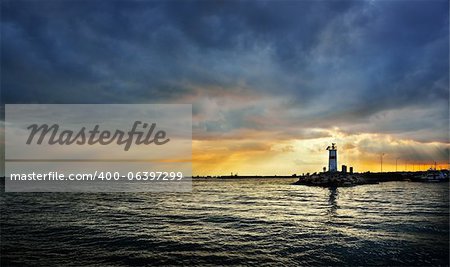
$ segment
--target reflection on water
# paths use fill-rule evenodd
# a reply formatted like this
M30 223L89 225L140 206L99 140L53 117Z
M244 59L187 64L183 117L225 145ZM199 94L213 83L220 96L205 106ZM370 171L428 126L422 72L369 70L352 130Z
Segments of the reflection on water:
M398 182L334 189L290 185L291 180L281 179L195 181L193 193L105 193L101 194L49 193L1 194L1 244L2 266L84 266L212 265L363 265L448 265L449 247L449 209L448 184L429 184Z
M338 208L337 202L338 190L336 187L332 187L330 188L329 189L329 197L328 202L330 207L329 212L331 214L336 214L336 211Z

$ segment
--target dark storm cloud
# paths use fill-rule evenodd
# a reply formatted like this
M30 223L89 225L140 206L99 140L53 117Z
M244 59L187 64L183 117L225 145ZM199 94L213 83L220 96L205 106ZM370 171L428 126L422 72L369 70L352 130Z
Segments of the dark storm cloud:
M439 141L448 126L448 89L448 1L163 1L2 1L2 102L7 103L126 103L179 102L194 95L199 96L192 100L196 114L206 113L210 106L200 103L206 98L220 99L243 94L261 97L261 102L243 100L241 105L216 105L223 119L206 117L195 127L209 131L229 131L242 128L251 128L259 130L282 129L293 124L303 127L318 127L339 126L350 132L406 132L413 138L418 138L414 133L430 126L425 118L419 118L408 124L379 124L377 129L369 122L381 112L399 109L430 108L432 114L439 114ZM431 131L420 135L423 141L437 140ZM265 125L258 116L278 123ZM269 99L283 99L271 106Z

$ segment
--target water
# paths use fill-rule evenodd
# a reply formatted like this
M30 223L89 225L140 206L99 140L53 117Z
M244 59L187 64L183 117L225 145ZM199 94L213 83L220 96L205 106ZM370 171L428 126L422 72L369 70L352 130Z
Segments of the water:
M193 193L186 194L172 193L110 193L106 194L42 193L1 193L1 228L2 266L85 266L212 265L344 265L449 265L449 184L430 184L406 182L394 182L345 188L331 189L290 185L291 179L240 180L195 181Z

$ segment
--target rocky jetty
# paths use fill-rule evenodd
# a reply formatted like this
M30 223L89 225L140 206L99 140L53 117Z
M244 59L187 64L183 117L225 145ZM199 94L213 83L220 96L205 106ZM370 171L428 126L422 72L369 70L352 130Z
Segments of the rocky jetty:
M322 173L317 173L309 175L300 176L298 181L295 182L294 185L308 185L312 186L333 187L345 187L366 184L373 184L379 182L375 179L371 179L362 174L354 173L330 172L324 172Z
M303 185L329 187L341 187L368 184L375 184L383 182L398 181L423 182L437 182L437 180L431 180L427 179L429 171L420 171L418 172L383 172L373 173L369 172L361 173L333 172L323 172L303 175L299 177L299 180L292 184L297 185ZM449 182L449 177L450 175L448 170L441 170L441 172L444 178L438 181L440 182Z

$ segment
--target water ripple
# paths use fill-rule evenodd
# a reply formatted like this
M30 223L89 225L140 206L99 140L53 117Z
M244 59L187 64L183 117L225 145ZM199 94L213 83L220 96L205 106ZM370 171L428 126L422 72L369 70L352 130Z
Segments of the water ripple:
M448 265L449 249L449 184L426 184L402 182L394 182L348 188L331 189L289 185L291 181L283 179L195 181L193 193L111 193L93 194L53 193L25 194L1 193L1 241L2 266L128 266L173 265L259 265L263 266L284 265Z

